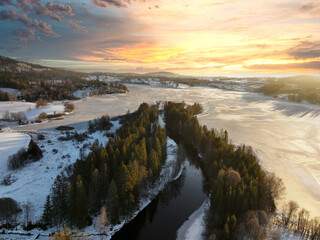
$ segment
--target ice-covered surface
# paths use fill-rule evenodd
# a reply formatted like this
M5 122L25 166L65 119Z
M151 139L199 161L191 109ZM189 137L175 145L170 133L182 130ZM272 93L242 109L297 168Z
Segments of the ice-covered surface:
M178 229L177 234L177 240L201 240L205 239L203 235L205 232L205 224L204 220L206 215L206 213L210 205L210 200L211 199L207 198L199 209L196 210L182 226Z
M11 113L24 112L28 120L33 121L38 117L40 113L44 112L48 114L51 114L55 112L58 113L63 113L64 111L64 106L62 102L58 102L48 103L48 105L37 108L35 103L27 102L21 102L17 101L11 102L12 101L7 101L5 102L0 102L0 118L3 118L3 116L8 110L10 114Z
M10 156L16 153L22 148L27 148L30 141L30 136L26 134L14 132L10 130L6 129L5 131L0 131L0 183L2 180L2 178L8 170L7 168L8 158ZM0 197L2 197L2 195L0 192Z

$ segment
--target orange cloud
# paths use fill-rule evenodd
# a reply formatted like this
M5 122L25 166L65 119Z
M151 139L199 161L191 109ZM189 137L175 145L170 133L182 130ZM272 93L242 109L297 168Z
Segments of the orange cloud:
M99 56L77 56L77 58L81 60L92 61L100 61L117 62L140 63L152 63L163 62L167 61L171 58L183 52L183 48L174 47L170 47L158 45L154 45L146 42L142 42L140 43L122 46L121 47L109 48L105 50L96 51L92 51L93 54Z

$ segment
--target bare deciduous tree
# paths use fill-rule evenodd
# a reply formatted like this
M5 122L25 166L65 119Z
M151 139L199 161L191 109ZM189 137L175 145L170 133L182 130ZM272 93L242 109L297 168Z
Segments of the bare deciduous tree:
M26 203L22 205L22 208L24 217L25 225L29 225L27 224L32 221L34 210L34 208L31 202L29 201L26 202Z
M282 218L284 226L286 226L287 228L288 225L295 216L299 208L299 206L297 202L293 201L289 201L288 203L284 205L282 213Z

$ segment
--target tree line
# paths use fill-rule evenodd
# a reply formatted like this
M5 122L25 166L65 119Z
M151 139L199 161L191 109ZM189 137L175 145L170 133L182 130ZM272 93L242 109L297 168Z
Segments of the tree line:
M282 94L287 95L287 100L298 102L306 101L312 104L320 104L320 91L319 93L320 85L320 78L315 76L298 76L294 77L291 77L279 79L274 79L270 80L263 86L256 91L260 92L266 95L272 96L276 96Z
M0 87L7 88L11 88L16 89L20 91L19 95L14 97L0 92L0 101L5 101L7 97L20 100L24 100L34 102L41 98L49 101L71 99L77 99L72 95L76 90L90 89L91 95L99 95L113 93L127 92L128 90L125 85L119 83L117 84L113 83L107 84L103 82L99 81L89 81L82 79L77 79L49 80L32 76L16 74L16 73L0 71Z
M72 168L66 169L65 173L58 175L54 182L50 193L45 204L42 219L43 224L49 226L60 226L64 224L81 228L91 224L90 216L98 214L102 206L106 206L107 215L113 225L118 223L122 216L128 216L136 209L144 192L158 177L162 166L165 162L166 158L166 130L162 128L158 124L158 107L154 105L150 106L145 103L140 105L139 109L134 113L125 115L121 117L122 126L116 131L116 138L110 138L105 147L97 142L92 145L90 153L77 161Z
M267 223L267 214L272 213L276 210L275 201L283 193L284 189L282 181L273 175L266 172L261 168L257 158L250 147L243 145L237 147L229 142L227 131L218 131L214 129L209 130L206 126L200 126L196 115L202 111L200 105L187 106L184 102L180 103L167 102L165 106L165 112L166 128L170 131L182 137L185 142L192 145L202 157L201 162L204 166L202 169L209 183L211 204L206 219L207 236L211 239L240 239L247 238L260 239L264 233L263 230Z

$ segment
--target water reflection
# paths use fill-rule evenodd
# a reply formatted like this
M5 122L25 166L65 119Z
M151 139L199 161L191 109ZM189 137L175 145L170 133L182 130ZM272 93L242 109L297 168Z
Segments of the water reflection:
M175 225L175 218L173 215L172 217L164 213L172 211L165 208L171 209L170 205L171 201L181 195L181 190L184 185L185 181L186 174L184 172L176 181L172 182L166 186L160 194L142 211L138 214L136 218L129 223L124 226L119 232L112 237L113 240L128 239L152 239L164 239L156 232L163 231L168 231L163 228L167 225ZM173 230L170 235L174 240L176 230Z

